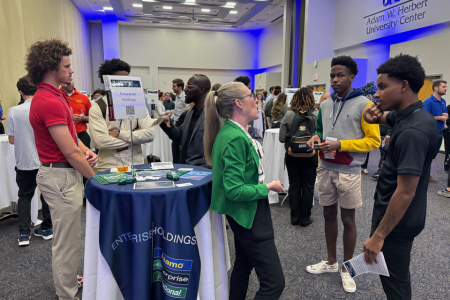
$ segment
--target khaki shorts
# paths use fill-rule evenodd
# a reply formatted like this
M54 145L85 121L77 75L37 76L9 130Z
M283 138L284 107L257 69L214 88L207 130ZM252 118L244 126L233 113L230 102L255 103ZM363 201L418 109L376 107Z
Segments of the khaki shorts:
M339 203L340 206L345 209L355 209L362 206L361 185L361 174L347 174L329 170L319 166L317 170L319 201L320 205L325 206L330 206Z

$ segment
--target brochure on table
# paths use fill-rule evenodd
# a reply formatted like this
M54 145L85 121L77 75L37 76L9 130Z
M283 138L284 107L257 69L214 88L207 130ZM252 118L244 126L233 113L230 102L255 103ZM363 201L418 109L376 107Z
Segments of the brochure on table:
M285 95L286 93L287 99L288 107L292 107L291 106L290 104L294 95L297 91L298 90L300 89L296 88L286 88L285 91Z
M105 89L111 92L114 115L115 119L146 118L146 106L144 92L142 85L141 79L140 77L126 76L104 75L103 77L105 85Z

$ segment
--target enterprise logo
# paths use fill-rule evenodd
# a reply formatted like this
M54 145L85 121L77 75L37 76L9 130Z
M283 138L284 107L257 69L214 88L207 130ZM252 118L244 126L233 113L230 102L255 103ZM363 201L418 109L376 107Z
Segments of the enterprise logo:
M393 5L391 4L399 2L402 0L383 0L383 5L386 6Z

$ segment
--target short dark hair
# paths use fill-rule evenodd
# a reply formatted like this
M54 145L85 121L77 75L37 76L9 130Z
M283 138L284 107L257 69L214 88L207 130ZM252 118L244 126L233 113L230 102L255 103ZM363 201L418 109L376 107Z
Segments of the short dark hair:
M294 86L292 85L288 85L287 88L294 88Z
M436 80L435 82L434 80L432 87L434 93L435 86L436 87L440 87L440 86L442 83L447 84L447 81L441 80Z
M249 77L247 76L241 76L237 77L234 81L235 82L240 82L244 84L246 86L248 86L249 85L251 81Z
M274 89L274 95L276 96L281 93L281 87L279 86L275 86Z
M176 87L182 87L180 88L184 89L184 81L182 79L176 78L178 79L175 79L171 82L174 83L178 86Z
M26 76L23 77L18 80L18 81L16 85L19 91L21 91L24 95L29 96L31 96L35 94L37 90L37 88L35 85L29 84L31 83L27 80Z
M97 94L101 94L102 90L100 89L96 89L92 94L92 95Z
M356 63L354 59L349 56L342 55L332 59L331 66L332 67L337 66L335 65L340 65L344 66L350 71L351 75L357 75L358 71L357 63Z
M69 48L68 43L62 41L58 39L51 39L36 42L29 48L25 63L25 68L27 72L27 79L32 83L36 85L43 81L45 73L50 70L58 70L58 68L63 56L68 56L72 54L72 50Z
M211 91L218 91L222 85L219 83L214 84L211 88Z
M98 76L102 84L103 83L104 83L103 79L103 75L113 75L113 73L120 71L125 71L129 73L130 73L131 69L131 66L127 63L117 58L114 58L110 60L106 59L102 65L101 63L98 72Z
M269 90L270 93L272 93L272 92L275 88L275 86L271 86Z
M394 78L398 80L402 81L406 80L414 93L417 94L423 86L426 75L424 69L419 61L417 57L405 54L401 54L389 59L385 63L381 64L377 70L377 74L386 74L390 78Z
M263 94L266 98L268 93L267 92L267 91L264 91Z

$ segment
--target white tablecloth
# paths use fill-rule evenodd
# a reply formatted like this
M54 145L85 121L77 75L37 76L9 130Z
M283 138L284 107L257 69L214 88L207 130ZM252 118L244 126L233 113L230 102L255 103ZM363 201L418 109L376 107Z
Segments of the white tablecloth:
M16 175L15 168L16 164L14 150L14 145L10 144L6 135L0 135L0 204L0 208L10 207L12 201L13 202L18 203L18 191L19 189L16 182ZM38 196L40 195L38 188L37 188L31 203L31 219L34 224L37 224L38 211L41 206Z
M286 191L287 191L289 187L289 181L288 177L287 170L284 165L285 149L284 144L279 142L279 129L269 129L265 131L263 143L264 156L262 159L262 163L264 170L265 178L264 183L269 183L278 178ZM271 191L269 194L269 203L279 203L278 195L276 192Z
M194 228L196 234L201 262L201 274L199 287L198 300L228 300L228 277L227 272L231 267L228 246L227 234L225 227L225 219L223 215L219 215L209 210ZM99 247L99 228L100 212L96 209L87 200L86 209L86 227L84 269L83 300L100 300L104 299L113 300L122 300L124 299L107 263L101 253Z
M262 137L263 135L263 120L262 111L259 111L259 117L258 119L253 121L253 127L256 132L257 136Z
M155 130L155 134L154 141L149 143L143 144L142 147L144 158L148 155L152 154L160 158L162 162L173 162L172 150L171 146L172 142L162 129L158 126L154 126ZM157 120L152 120L153 122Z

